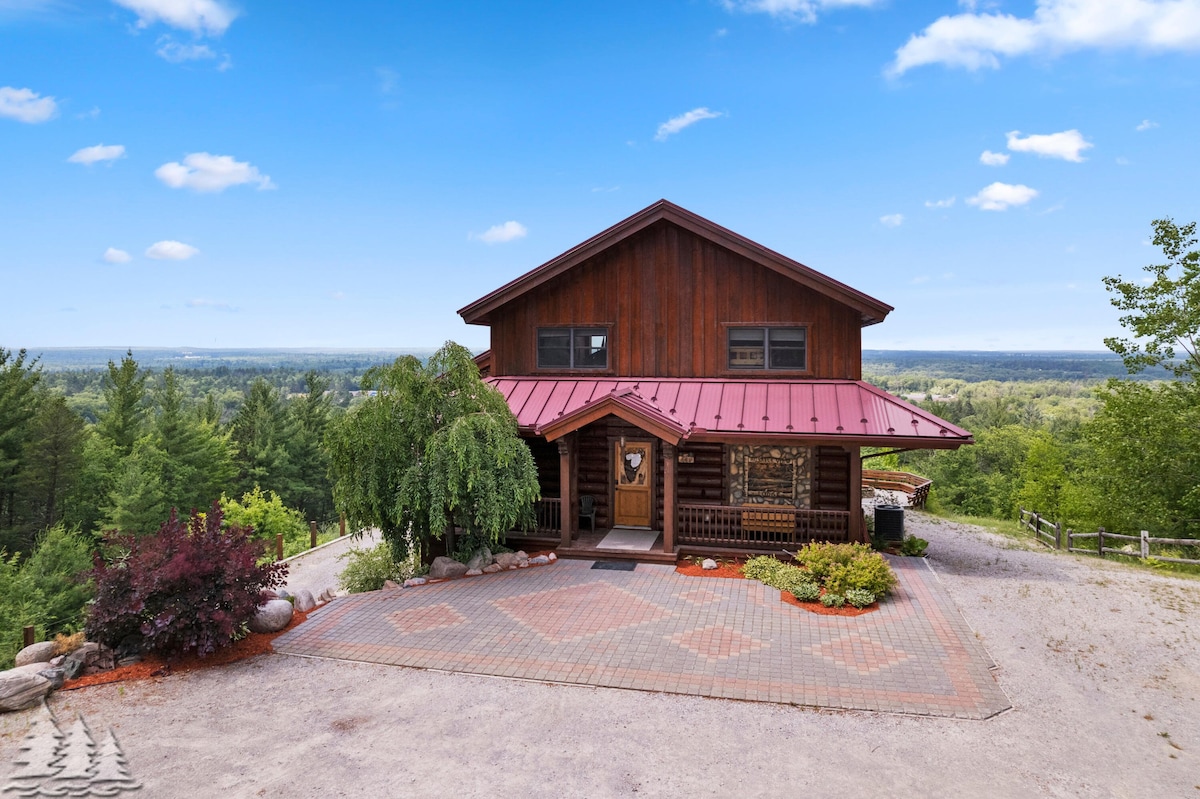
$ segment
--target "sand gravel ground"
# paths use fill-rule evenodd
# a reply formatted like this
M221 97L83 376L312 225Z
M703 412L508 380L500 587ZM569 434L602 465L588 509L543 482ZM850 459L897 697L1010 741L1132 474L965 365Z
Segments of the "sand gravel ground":
M211 671L53 695L49 705L61 720L82 712L95 731L113 727L142 790L129 796L176 797L488 796L495 797L721 796L918 797L1200 797L1200 582L1038 549L973 528L909 513L909 531L931 540L931 564L997 663L997 677L1015 709L985 722L813 710L782 706L536 683L272 655ZM0 779L6 778L23 733L41 709L0 718Z

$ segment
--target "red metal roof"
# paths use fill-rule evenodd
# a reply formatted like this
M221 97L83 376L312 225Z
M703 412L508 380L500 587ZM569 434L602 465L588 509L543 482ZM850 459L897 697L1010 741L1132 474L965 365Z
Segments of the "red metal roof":
M926 448L952 448L973 442L971 433L864 382L848 380L740 380L710 379L493 377L486 380L504 395L523 432L556 438L579 427L603 413L613 413L637 424L644 421L656 427L656 434L686 439L779 436L826 440L843 440L848 444Z

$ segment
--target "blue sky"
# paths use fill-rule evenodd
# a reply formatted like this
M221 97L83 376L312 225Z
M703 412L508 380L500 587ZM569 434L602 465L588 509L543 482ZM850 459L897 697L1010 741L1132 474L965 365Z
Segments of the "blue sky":
M864 330L864 347L884 349L1103 349L1102 337L1120 332L1100 277L1135 274L1162 255L1148 244L1152 218L1200 218L1200 0L1044 0L1040 4L858 0L664 0L628 2L297 3L209 0L0 0L0 346L424 347L452 338L475 348L487 345L486 329L463 325L455 310L662 197L896 306L887 322Z

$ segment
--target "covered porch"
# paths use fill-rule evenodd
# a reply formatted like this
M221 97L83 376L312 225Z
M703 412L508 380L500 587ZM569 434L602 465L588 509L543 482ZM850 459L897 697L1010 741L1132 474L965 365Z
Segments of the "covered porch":
M860 381L550 379L492 377L489 381L507 398L537 464L543 499L538 503L536 530L512 538L539 548L554 547L561 556L674 560L678 555L775 553L814 541L866 541L866 531L859 501L862 486L861 445L943 449L971 442L969 433ZM615 528L656 533L650 550L617 550L603 547L604 536Z

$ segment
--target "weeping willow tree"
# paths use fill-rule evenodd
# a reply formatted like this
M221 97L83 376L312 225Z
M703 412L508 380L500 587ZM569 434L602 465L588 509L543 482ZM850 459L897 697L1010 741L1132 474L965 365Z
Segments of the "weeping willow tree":
M516 420L500 393L484 383L468 350L450 341L425 364L410 355L399 358L390 366L372 368L362 379L363 391L375 393L330 426L327 438L335 503L355 527L378 527L399 560L415 549L423 556L431 542L457 527L470 549L499 542L508 531L529 527L533 522L533 503L540 496L536 470L530 451L519 438Z

